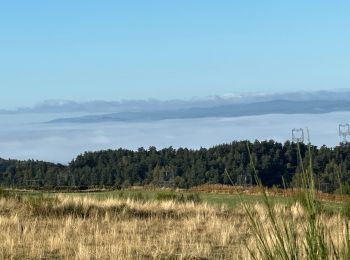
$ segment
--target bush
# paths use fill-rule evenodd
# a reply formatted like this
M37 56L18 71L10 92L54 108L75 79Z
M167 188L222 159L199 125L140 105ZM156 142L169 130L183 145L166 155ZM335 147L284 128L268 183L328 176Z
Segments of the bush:
M189 201L193 202L198 203L202 202L202 200L199 194L197 193L193 194L189 194L186 199L188 201Z
M0 199L2 198L7 199L11 199L9 198L15 199L19 201L20 201L22 197L21 196L17 194L12 191L6 190L0 188Z
M342 209L342 215L348 218L350 218L350 201L348 198L347 200L343 202Z
M145 201L147 199L144 194L143 194L140 192L125 194L124 191L120 191L122 192L119 192L117 196L120 198L129 199L137 201Z
M40 195L32 196L34 195L26 197L24 201L27 207L29 207L30 211L33 215L49 215L53 207L57 202L58 201L57 197L51 198L52 197L47 197L41 194Z
M0 198L9 198L7 197L11 196L10 192L6 190L2 189L0 189Z
M156 200L161 201L171 200L174 201L182 203L189 202L200 203L202 200L199 195L200 194L194 193L196 194L187 194L187 195L182 193L178 194L174 193L167 193L161 192L163 193L157 193L156 198Z
M156 198L156 200L160 201L173 200L177 200L179 199L177 195L173 193L167 193L161 192L163 193L157 193Z

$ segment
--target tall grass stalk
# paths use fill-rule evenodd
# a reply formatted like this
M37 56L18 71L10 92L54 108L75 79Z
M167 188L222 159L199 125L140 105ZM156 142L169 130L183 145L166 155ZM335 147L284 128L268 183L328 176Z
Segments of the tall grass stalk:
M247 142L247 149L250 160L250 165L253 170L256 183L261 189L266 217L262 219L257 216L255 210L249 205L241 199L244 208L249 220L249 225L258 248L259 256L247 246L252 258L257 259L308 259L312 260L317 259L350 259L350 240L348 219L343 219L341 224L345 227L345 231L340 236L341 243L335 243L325 223L321 221L322 211L320 204L317 200L313 170L311 146L309 141L308 148L308 167L304 167L299 144L297 142L298 160L300 164L302 185L301 190L301 201L296 200L294 205L299 205L296 216L291 207L285 209L285 217L279 213L269 197L258 176L251 151Z

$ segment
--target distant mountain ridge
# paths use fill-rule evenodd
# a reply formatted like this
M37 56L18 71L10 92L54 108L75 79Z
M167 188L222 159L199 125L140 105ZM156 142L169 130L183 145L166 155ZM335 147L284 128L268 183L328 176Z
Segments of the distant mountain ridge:
M112 113L100 115L90 115L81 117L61 118L50 121L49 123L89 123L112 122L149 121L172 119L186 119L212 117L232 117L249 116L269 114L314 114L327 113L339 111L350 111L350 101L338 100L323 100L293 101L285 100L274 100L272 101L238 104L234 104L212 107L195 107L175 110L157 111L133 112Z
M72 113L95 114L103 114L129 112L162 111L189 109L194 107L203 108L209 108L237 104L245 104L280 100L293 101L321 101L325 100L330 101L350 101L350 90L345 91L328 91L306 92L299 91L286 93L230 93L222 95L217 95L199 98L195 97L187 99L159 100L155 99L135 100L105 101L101 100L81 102L66 100L48 100L40 103L32 107L23 107L11 110L0 109L0 114L19 114L32 113L36 114L53 113Z

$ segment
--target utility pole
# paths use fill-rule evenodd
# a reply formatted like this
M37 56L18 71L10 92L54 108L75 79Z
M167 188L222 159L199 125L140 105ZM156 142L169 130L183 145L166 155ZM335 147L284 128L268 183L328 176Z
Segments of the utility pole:
M296 128L292 129L292 142L297 144L297 165L300 165L301 169L302 174L304 171L303 159L301 155L300 148L300 143L303 143L304 141L304 129L302 128Z
M347 136L350 135L350 125L347 123L343 124L339 124L339 136L341 136L343 140L342 141L341 143L346 144L347 142Z
M301 128L296 128L292 129L292 141L295 143L300 144L298 143L303 143L304 141L304 130Z

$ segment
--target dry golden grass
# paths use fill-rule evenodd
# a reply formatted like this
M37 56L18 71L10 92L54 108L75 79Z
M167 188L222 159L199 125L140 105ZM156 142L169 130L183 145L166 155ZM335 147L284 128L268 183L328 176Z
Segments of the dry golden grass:
M204 203L179 203L172 201L137 201L126 199L112 199L100 200L84 197L79 198L66 195L60 195L54 198L27 199L21 198L0 198L0 259L7 259L251 259L247 247L254 251L256 247L255 237L250 234L247 216L242 207L229 210L223 207L214 207ZM281 216L281 220L292 219L301 225L298 232L302 238L303 209L297 204L289 208L283 205L277 205L274 210ZM335 237L344 230L340 216L323 216L322 221L326 222L339 244L342 243ZM253 210L255 216L264 224L267 232L270 226L266 210L263 206L256 204Z
M37 202L29 202L13 199L0 199L0 257L4 259L11 258L21 259L26 258L36 259L41 258L110 259L138 259L171 258L178 259L201 258L208 258L228 259L237 254L239 242L244 237L247 227L242 224L242 216L232 214L226 210L211 207L206 204L182 203L176 203L172 201L158 202L141 202L130 200L109 199L101 201L89 198L74 198L66 196L60 196L55 199L44 200Z

